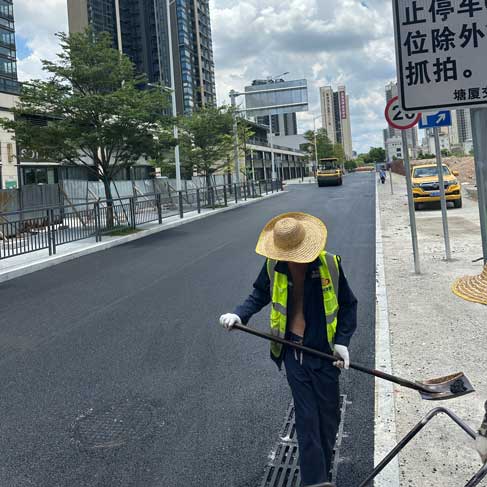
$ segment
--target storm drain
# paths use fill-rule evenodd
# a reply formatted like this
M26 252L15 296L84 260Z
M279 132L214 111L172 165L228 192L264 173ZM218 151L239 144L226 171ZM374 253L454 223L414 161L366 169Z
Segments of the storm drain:
M278 444L270 462L266 468L263 480L259 487L301 487L301 481L299 471L299 455L296 432L294 413L294 405L291 403L286 415L285 421L281 430ZM337 435L337 441L335 447L332 465L332 482L336 481L338 466L340 455L340 448L344 434L344 425L346 408L347 404L346 395L341 395L340 401L341 415L341 421Z
M72 438L76 446L83 450L100 451L121 447L129 443L143 439L151 433L154 423L154 408L149 404L140 400L127 400L98 409L91 409L86 413L78 417L73 424L73 434Z

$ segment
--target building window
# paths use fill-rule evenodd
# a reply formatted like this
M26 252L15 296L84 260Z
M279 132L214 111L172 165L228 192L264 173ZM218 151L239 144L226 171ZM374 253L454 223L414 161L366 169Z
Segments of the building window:
M42 167L38 168L32 167L22 167L23 177L23 185L36 184L53 184L57 183L57 173L56 168L50 167Z

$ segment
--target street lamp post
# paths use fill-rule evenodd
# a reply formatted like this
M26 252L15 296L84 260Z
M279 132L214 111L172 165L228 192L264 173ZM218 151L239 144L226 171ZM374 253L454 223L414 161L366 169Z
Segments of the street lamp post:
M231 105L234 110L233 117L234 146L234 153L235 175L235 182L238 186L240 182L240 165L238 145L238 124L237 119L236 98L242 94L232 90L230 92Z
M313 120L313 124L314 130L313 128L314 136L314 141L315 161L315 171L316 171L318 167L318 163L317 144L316 123L316 121L318 118L322 118L322 116L321 115L317 116L314 116Z
M172 46L171 26L170 15L170 7L175 1L166 1L167 30L170 67L170 87L165 87L163 82L159 33L158 29L156 29L158 55L159 71L159 79L161 90L163 92L165 88L171 90L172 114L175 119L177 116L177 109L175 87L174 66L174 62ZM181 177L180 153L178 139L178 128L176 123L173 128L173 134L176 141L175 152L176 190L181 191L182 190ZM154 0L155 19L157 24L159 24L157 4L157 0ZM150 82L148 85L151 86Z

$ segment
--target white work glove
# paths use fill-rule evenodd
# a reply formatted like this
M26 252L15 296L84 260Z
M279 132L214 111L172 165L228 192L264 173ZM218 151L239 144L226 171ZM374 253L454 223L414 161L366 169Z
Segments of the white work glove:
M231 330L234 325L238 323L238 324L242 324L241 319L238 315L232 313L228 313L223 315L220 317L220 323L225 329L230 330Z
M340 368L349 369L350 361L348 347L341 345L336 344L334 347L334 355L341 360L339 361L334 363L334 365Z

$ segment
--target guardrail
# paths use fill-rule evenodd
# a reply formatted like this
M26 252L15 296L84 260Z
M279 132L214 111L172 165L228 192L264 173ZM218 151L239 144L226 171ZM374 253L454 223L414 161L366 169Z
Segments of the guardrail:
M162 223L164 219L174 216L184 218L184 214L193 211L200 213L203 209L212 209L227 207L230 203L260 197L271 192L282 191L282 180L249 181L239 184L224 185L177 192L170 194L155 193L129 197L115 198L111 200L99 200L93 203L85 203L44 207L5 213L0 213L0 260L42 250L48 250L50 255L55 254L58 246L94 237L96 242L100 242L103 236L119 232L134 230L141 225L153 222Z

